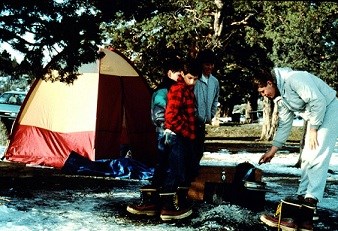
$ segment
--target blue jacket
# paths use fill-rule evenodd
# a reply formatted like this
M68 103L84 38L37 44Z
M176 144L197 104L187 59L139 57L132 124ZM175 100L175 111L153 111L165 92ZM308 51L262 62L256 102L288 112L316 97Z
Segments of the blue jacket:
M204 81L203 77L197 80L196 84L194 87L194 92L196 100L196 115L199 122L210 123L216 114L218 105L219 89L219 83L217 79L217 78L212 75L208 78L208 82Z

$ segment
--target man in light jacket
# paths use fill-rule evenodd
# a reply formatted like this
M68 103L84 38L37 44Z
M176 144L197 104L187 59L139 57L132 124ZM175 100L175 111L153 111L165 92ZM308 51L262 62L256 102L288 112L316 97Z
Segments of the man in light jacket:
M322 200L326 183L327 174L331 157L335 146L338 135L338 103L336 91L318 77L305 71L295 71L289 68L275 68L271 72L262 70L254 76L254 82L260 94L274 100L278 107L279 118L277 130L270 149L260 158L259 164L270 162L277 152L285 143L291 130L294 117L296 111L308 124L305 140L304 150L302 151L301 176L296 198L284 198L281 202L282 213L282 219L278 221L278 217L265 214L261 215L261 220L268 225L273 227L284 226L291 230L313 230L313 215L318 202Z

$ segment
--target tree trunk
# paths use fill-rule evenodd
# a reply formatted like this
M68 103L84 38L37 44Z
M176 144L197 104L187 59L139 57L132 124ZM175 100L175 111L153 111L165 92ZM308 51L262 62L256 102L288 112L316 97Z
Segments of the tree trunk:
M267 140L267 139L269 132L271 121L271 114L272 116L271 108L271 104L270 100L266 97L264 97L263 100L263 120L261 136L260 136L259 140Z
M252 115L252 107L250 101L248 100L246 105L245 112L245 123L250 123L254 122L252 120L251 113Z
M253 123L257 121L258 119L257 111L258 109L258 97L255 95L248 98L247 101L245 109L245 123Z
M220 37L222 33L224 21L225 12L224 11L225 0L215 0L216 9L214 17L214 33L216 37Z
M273 109L271 121L269 132L268 140L272 140L273 136L274 137L278 124L278 109L277 104L274 104L272 100Z
M278 121L278 116L277 105L273 104L273 101L269 99L266 97L264 97L263 102L263 122L261 135L259 139L259 140L263 141L267 141L271 140L275 133L277 127Z

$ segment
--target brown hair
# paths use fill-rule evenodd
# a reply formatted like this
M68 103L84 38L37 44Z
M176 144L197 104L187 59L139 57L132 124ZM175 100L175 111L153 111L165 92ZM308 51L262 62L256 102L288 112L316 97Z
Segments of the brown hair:
M215 64L215 56L214 52L210 49L204 49L206 50L202 50L197 56L197 60L201 66L204 62L205 63Z
M258 70L255 70L253 74L252 82L254 86L254 87L258 88L267 86L267 82L270 81L274 83L275 83L275 79L270 70L262 68Z
M198 61L194 59L190 59L188 60L187 60L184 66L184 71L183 69L184 74L188 74L188 73L194 76L198 76L198 78L202 70L201 71L201 67L200 67L198 62L196 62Z

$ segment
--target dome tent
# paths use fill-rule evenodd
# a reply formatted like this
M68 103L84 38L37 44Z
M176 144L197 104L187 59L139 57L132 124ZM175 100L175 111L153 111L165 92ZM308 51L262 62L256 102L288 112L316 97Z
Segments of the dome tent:
M155 130L151 122L150 113L151 90L144 79L128 59L119 52L115 50L102 49L105 55L95 63L83 65L79 70L80 74L76 80L71 84L57 81L53 82L37 79L32 86L21 108L18 116L14 124L8 148L5 153L6 159L10 161L62 168L69 155L73 151L90 160L111 159L120 157L120 148L126 145L132 149L132 155L134 159L151 166L154 164L156 152L155 143Z

